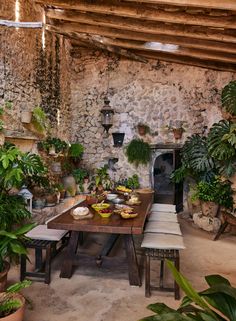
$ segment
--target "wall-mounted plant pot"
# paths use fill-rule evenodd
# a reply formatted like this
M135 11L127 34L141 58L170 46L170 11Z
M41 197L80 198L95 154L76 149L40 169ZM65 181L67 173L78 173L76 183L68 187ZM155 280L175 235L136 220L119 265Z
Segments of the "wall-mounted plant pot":
M29 124L31 122L32 116L32 112L30 111L21 111L21 122L24 123Z
M177 139L181 139L182 137L183 132L184 132L183 128L176 128L174 129L173 130L174 138Z
M53 162L51 165L51 170L56 173L61 173L62 169L61 171L61 163L59 162Z
M142 136L146 135L149 131L149 127L146 125L138 125L137 127L139 135Z
M123 144L125 133L121 133L117 132L116 133L112 133L114 145L112 146L117 147L121 147Z
M55 146L51 146L49 149L49 153L48 151L49 155L54 156L56 155Z

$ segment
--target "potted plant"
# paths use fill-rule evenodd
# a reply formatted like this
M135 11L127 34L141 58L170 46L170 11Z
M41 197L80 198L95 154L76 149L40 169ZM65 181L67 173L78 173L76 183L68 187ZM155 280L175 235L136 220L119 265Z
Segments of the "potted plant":
M41 107L38 106L33 109L32 114L31 123L26 127L30 130L44 137L49 129L49 123L47 115ZM25 126L27 125L26 123Z
M0 230L0 292L4 291L6 286L7 280L7 274L9 270L9 263L13 262L14 263L18 263L21 255L27 255L27 251L24 245L25 238L25 234L33 228L36 224L26 224L16 229Z
M138 321L165 321L169 320L190 321L220 321L227 320L231 321L235 320L236 310L236 288L232 287L229 281L220 275L209 275L205 277L205 279L209 287L201 292L197 292L186 278L174 267L173 263L167 260L167 264L179 286L180 286L186 295L182 301L179 308L176 310L167 306L163 303L150 304L147 308L156 314L143 318Z
M84 182L85 178L88 178L89 174L87 170L83 168L79 168L75 169L72 173L72 174L75 179L75 181L77 185L77 193L78 195L81 191L83 194L84 190Z
M71 162L72 160L73 165L77 168L82 157L84 150L84 149L83 145L77 142L78 143L74 143L70 144L68 152L68 157Z
M27 287L31 285L32 282L28 280L24 280L24 281L14 284L7 288L6 292L0 293L0 319L4 321L22 321L24 316L25 303L25 299L23 295L19 293L20 290Z
M21 122L24 123L29 124L31 122L32 116L32 111L26 110L22 110L21 113Z
M90 186L90 190L95 189L98 193L102 193L104 190L108 190L112 189L113 185L113 183L110 177L108 172L107 172L109 167L107 166L109 165L103 165L105 166L96 169L91 181Z
M128 161L133 164L137 167L141 164L146 165L150 160L151 155L151 151L149 143L145 142L141 139L133 139L128 145L126 149L126 154L128 158Z
M192 197L193 201L197 199L201 201L201 206L203 215L208 216L215 217L218 212L219 206L222 206L227 209L233 209L233 198L232 196L233 192L231 188L231 184L227 181L221 182L219 178L216 177L209 182L203 181L198 182L195 188L195 192Z
M138 123L137 127L139 135L142 136L147 135L145 134L150 133L150 127L146 124L142 123Z

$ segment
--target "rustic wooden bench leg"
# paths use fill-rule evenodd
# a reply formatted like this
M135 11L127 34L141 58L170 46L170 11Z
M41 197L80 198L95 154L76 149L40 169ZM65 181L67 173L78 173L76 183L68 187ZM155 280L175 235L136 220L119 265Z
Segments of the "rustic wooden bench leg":
M164 260L161 260L160 263L160 289L163 289L164 285Z
M126 235L124 235L125 246L126 250L126 254L128 262L129 280L130 285L139 286L141 286L141 281L137 259L135 248L132 235L128 234Z
M35 271L39 271L42 270L42 266L43 262L42 257L42 248L35 248Z
M151 291L150 286L151 288L150 281L150 256L148 255L146 255L145 262L145 297L150 297L151 295Z
M20 273L20 281L23 281L25 279L26 269L26 257L22 255L21 258Z
M179 286L175 280L174 285L174 290L175 296L175 300L180 300L180 290ZM178 270L176 271L180 271L180 262L179 253L178 253L176 258L175 261L175 268Z
M60 277L63 278L70 278L72 275L73 263L76 257L77 248L78 244L79 234L81 232L73 231L72 230L71 234L68 246L67 245L66 253L61 269Z
M220 235L224 233L225 230L229 223L226 221L221 225L221 226L219 230L213 240L215 241L219 239Z
M51 271L51 248L52 244L48 244L46 248L46 252L45 267L45 283L48 284L50 283Z

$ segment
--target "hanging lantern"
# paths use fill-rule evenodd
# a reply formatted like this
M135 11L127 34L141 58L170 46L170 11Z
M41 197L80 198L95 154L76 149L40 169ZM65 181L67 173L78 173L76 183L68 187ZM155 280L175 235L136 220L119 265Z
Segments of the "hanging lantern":
M112 127L113 123L113 119L114 111L109 105L110 101L106 98L105 97L104 102L105 104L101 110L102 116L102 125L107 133L108 134L109 129Z
M25 187L27 186L23 186L18 194L18 195L22 196L25 201L26 207L29 212L32 213L32 204L33 194Z

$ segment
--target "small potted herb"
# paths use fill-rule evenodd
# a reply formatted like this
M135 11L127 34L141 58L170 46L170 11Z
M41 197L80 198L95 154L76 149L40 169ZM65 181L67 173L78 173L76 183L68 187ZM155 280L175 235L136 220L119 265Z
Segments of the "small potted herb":
M142 136L147 135L145 134L150 133L150 127L146 124L142 123L138 123L137 127L139 135Z

